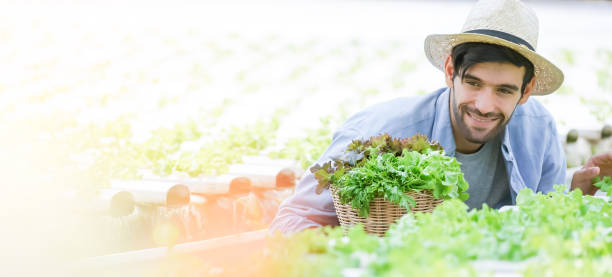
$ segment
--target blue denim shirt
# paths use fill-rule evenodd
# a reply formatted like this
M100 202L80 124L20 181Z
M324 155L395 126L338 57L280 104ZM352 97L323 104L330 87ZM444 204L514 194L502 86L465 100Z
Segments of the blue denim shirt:
M526 187L536 192L548 192L553 190L553 185L565 183L566 162L553 117L543 106L532 97L524 104L518 106L506 128L500 150L504 158L511 191L512 200L514 204L518 192ZM353 139L364 139L381 134L387 133L394 137L409 137L419 133L427 135L427 137L440 143L448 156L454 156L456 147L450 121L449 99L450 89L444 88L427 95L416 97L399 98L374 105L359 112L348 119L333 135L332 143L316 163L323 163L340 154ZM270 227L271 231L278 230L284 233L296 232L306 228L327 225L339 225L329 190L324 190L320 195L315 192L317 182L309 170L296 185L295 194L284 201Z

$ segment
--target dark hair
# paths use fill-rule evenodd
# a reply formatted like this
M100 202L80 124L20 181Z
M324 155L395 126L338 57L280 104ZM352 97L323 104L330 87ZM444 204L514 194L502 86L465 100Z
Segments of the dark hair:
M529 60L517 52L509 48L503 46L492 44L473 42L458 44L452 50L451 55L453 62L454 70L452 78L453 79L460 74L462 81L465 76L467 70L472 66L478 63L489 62L493 62L510 63L519 67L525 67L525 72L521 89L521 95L523 94L526 84L531 80L534 75L534 66Z

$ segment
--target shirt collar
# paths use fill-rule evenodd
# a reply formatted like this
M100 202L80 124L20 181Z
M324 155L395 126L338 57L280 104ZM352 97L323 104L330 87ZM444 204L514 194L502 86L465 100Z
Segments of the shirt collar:
M445 151L446 155L451 156L451 157L455 155L456 146L452 129L450 118L449 100L450 98L450 89L446 88L438 97L436 101L436 110L433 127L432 134L432 140L438 141Z
M509 131L509 125L508 123L505 127L505 129L502 140L502 152L504 156L507 160L513 160L512 154L512 149L510 144Z

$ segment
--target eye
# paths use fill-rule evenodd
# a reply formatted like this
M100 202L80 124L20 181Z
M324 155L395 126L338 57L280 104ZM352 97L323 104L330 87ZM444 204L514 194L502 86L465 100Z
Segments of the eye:
M502 89L497 90L504 94L509 94L507 95L513 94L513 91L506 89L502 88Z
M479 83L475 81L466 81L467 84L471 86L478 87L479 85Z

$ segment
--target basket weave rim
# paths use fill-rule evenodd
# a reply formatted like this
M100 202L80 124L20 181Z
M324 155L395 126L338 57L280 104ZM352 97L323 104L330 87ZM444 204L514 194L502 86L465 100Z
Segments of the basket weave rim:
M406 194L412 194L421 195L432 196L433 198L433 192L432 190L428 190L426 189L418 191L418 190L411 189L411 190L403 192ZM333 193L338 193L338 188L332 185L330 185L329 188L330 192ZM384 196L378 196L373 199L383 198L384 200ZM436 198L434 197L435 200L446 200L441 198Z
M369 215L365 217L360 216L358 210L354 209L350 203L342 204L339 197L337 188L329 186L334 206L339 222L346 233L350 227L359 224L363 225L366 232L370 234L374 234L379 236L383 236L392 224L404 215L411 212L430 212L443 202L443 199L435 199L429 189L426 193L414 191L404 192L411 196L416 203L416 205L408 209L402 207L397 204L387 200L382 197L375 197L370 203Z

